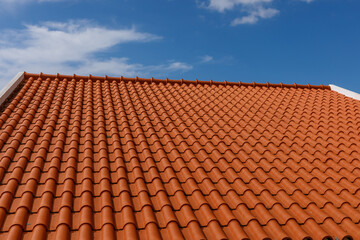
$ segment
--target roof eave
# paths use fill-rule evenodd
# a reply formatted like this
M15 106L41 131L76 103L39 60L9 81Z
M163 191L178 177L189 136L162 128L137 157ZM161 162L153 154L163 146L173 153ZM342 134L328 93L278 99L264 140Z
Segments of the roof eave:
M0 107L4 103L17 87L24 79L24 72L19 72L5 87L1 90L0 95Z
M358 100L360 100L360 94L344 88L331 84L329 85L332 91L335 91L348 97Z

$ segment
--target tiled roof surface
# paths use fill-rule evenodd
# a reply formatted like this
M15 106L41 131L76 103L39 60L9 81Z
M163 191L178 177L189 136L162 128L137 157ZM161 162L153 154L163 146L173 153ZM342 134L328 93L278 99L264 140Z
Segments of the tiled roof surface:
M360 102L331 91L328 87L284 85L173 81L169 80L131 79L37 75L26 74L24 82L0 111L0 239L137 239L320 239L360 239L360 160Z

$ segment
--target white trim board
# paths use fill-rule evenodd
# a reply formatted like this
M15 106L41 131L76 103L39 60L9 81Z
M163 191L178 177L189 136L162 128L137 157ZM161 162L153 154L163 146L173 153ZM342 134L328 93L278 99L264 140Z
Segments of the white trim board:
M23 81L24 77L24 72L19 72L5 87L1 90L0 95L0 107L13 92L22 81Z
M331 84L329 85L332 91L335 91L344 95L351 98L358 100L360 100L360 94L357 93L335 85Z

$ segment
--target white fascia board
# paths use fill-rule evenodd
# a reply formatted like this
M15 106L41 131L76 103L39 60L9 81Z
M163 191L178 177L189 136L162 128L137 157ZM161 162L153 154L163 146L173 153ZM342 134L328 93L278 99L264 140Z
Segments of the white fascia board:
M357 100L360 100L360 94L357 93L340 87L332 84L329 85L332 91L335 91L344 95L348 97L350 97Z
M0 107L13 92L22 81L23 81L24 77L24 72L19 72L5 87L1 90L0 95Z

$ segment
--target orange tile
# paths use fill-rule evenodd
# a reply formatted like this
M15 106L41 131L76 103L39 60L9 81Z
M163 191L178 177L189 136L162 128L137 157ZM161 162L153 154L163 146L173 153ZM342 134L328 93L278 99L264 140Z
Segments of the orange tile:
M25 74L24 84L0 111L0 239L46 239L137 239L323 239L327 237L335 239L359 239L360 205L360 155L358 147L360 143L360 102L331 91L327 86L231 83L174 80L117 78L105 77Z

